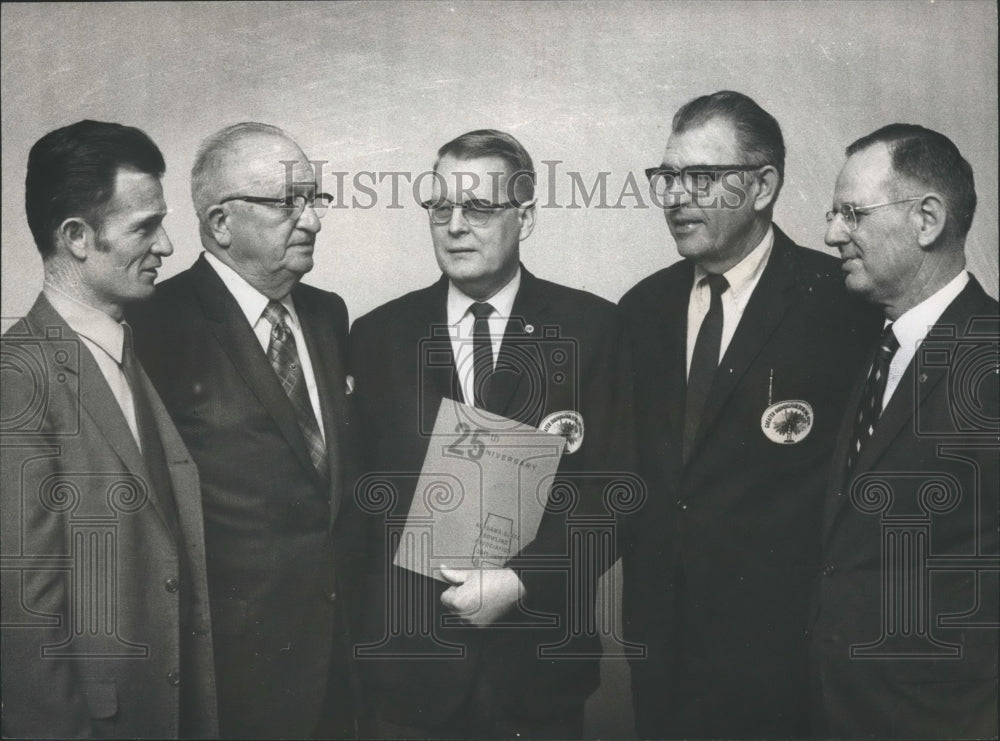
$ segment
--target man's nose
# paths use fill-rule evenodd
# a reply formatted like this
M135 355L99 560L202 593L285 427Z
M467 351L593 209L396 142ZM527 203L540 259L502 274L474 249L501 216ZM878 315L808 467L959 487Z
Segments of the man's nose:
M158 229L156 240L154 243L152 253L166 257L173 253L173 248L172 243L163 226L161 225Z
M322 224L313 203L307 203L300 214L296 223L296 227L315 234L319 232L322 228Z
M456 235L464 233L469 230L469 226L463 212L463 207L459 205L452 206L451 215L448 224L448 230L449 234Z
M831 219L827 222L827 226L824 238L825 243L829 246L834 247L838 247L843 245L850 241L850 233L847 227L843 216L838 213L834 213Z

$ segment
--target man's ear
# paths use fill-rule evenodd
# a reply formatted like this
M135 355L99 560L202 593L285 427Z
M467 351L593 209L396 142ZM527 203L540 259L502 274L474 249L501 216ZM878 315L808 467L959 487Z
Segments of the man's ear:
M918 242L922 249L928 249L938 242L947 225L948 217L946 204L940 195L932 192L922 198L914 212L919 221Z
M757 184L757 189L753 199L753 207L756 212L762 212L772 208L776 200L780 184L780 178L775 166L767 165L758 170L755 180Z
M213 239L220 247L227 248L231 245L232 237L230 230L230 221L226 209L221 205L214 205L207 208L205 215L204 222Z
M88 251L96 242L96 234L91 226L81 217L71 217L64 220L56 229L56 242L61 244L77 259L83 262L87 257Z
M519 234L519 240L522 241L528 238L532 232L535 224L535 202L533 199L530 204L519 208L520 229Z

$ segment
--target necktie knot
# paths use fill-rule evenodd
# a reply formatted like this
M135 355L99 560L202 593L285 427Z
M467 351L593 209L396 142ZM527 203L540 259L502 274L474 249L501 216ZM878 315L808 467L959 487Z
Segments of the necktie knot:
M729 287L728 280L722 274L710 274L701 280L701 284L709 287L713 299L720 297Z
M288 312L284 305L280 302L275 300L270 300L263 312L263 317L274 326L284 326L288 317Z
M476 320L485 319L489 317L493 313L494 309L491 304L484 302L476 302L470 305L469 312L473 315Z
M899 342L894 333L892 324L888 324L883 331L880 339L879 352L879 357L884 362L890 362L899 347Z

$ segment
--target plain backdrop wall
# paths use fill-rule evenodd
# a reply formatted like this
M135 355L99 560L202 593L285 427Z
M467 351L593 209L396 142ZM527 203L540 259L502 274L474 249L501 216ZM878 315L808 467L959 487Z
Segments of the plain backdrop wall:
M571 204L571 170L590 188L601 171L608 172L608 204L614 204L631 171L642 185L644 168L659 163L673 112L691 97L727 87L750 94L782 123L788 148L786 181L775 219L795 240L820 249L833 186L846 143L890 121L916 122L949 134L975 169L981 203L967 244L971 267L994 296L997 292L997 9L993 2L880 2L445 3L252 3L4 4L2 8L2 317L24 313L40 285L41 267L23 215L23 176L28 149L44 132L88 116L140 126L162 147L169 167L163 184L172 214L166 222L176 250L161 273L167 277L191 264L200 249L188 188L188 175L198 141L226 124L247 119L272 123L290 130L311 158L328 161L325 172L346 171L344 195L366 205L372 200L349 185L358 172L425 171L439 145L469 128L494 127L510 131L523 142L538 164L543 192L549 179L542 160L558 161L555 204ZM385 179L374 207L333 211L324 221L310 283L342 293L353 316L437 277L425 215L404 186L393 209L391 180ZM535 233L521 248L525 262L536 274L616 299L641 277L678 259L661 213L625 197L622 208L541 209Z
M608 206L615 203L631 172L641 186L645 167L659 163L674 110L692 97L726 87L748 93L780 120L788 149L785 183L775 220L796 241L820 249L835 177L847 143L891 121L920 123L948 134L975 168L980 205L967 243L970 266L992 295L997 296L997 8L993 2L886 2L260 3L2 4L2 23L2 302L4 325L28 309L41 284L42 269L22 212L24 170L29 147L46 131L88 117L141 126L161 146L169 167L163 183L171 213L165 224L176 248L161 274L166 277L187 267L200 251L187 176L200 139L227 124L254 119L286 127L312 159L328 160L324 173L346 172L344 194L366 206L373 199L350 186L358 172L421 172L431 166L437 146L462 132L479 127L505 128L523 142L538 164L543 205L571 205L573 170L588 188L606 171ZM404 185L394 205L390 180L382 181L373 207L336 210L325 217L310 283L343 294L353 317L437 278L425 216ZM661 213L626 196L620 208L541 208L534 234L522 247L522 258L535 274L617 300L638 279L678 259ZM628 732L627 677L620 662L607 662L606 683L590 708L588 734L608 736Z

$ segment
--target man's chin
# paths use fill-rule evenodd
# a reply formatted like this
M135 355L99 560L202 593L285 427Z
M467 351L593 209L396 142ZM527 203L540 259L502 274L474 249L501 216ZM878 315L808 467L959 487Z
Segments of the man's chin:
M314 266L314 261L311 254L302 254L295 256L289 260L286 266L287 270L300 278L312 270Z

